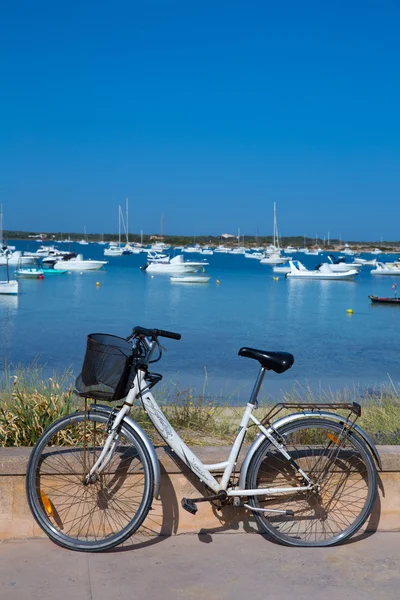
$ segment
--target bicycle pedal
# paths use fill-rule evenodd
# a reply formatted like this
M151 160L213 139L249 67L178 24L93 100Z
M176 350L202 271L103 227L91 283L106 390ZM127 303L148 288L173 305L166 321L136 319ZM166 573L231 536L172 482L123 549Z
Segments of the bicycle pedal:
M182 498L181 503L182 506L185 510L194 515L198 512L198 508L194 502L190 499L184 498Z

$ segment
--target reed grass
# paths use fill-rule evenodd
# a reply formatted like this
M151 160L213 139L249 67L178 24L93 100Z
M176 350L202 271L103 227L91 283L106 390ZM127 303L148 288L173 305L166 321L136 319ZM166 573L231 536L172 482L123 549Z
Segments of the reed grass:
M83 407L83 401L73 394L73 375L69 370L46 377L41 366L35 363L27 368L7 366L0 380L0 447L21 446L32 446L48 426L57 419ZM187 443L193 445L229 445L235 438L243 411L243 405L233 407L228 400L221 398L210 398L207 393L207 377L202 391L197 394L191 389L181 389L173 383L155 388L154 392L169 421ZM362 415L358 422L377 444L400 444L400 390L390 379L386 386L361 393L357 388L338 391L322 390L316 395L309 387L296 386L291 393L281 394L280 402L349 402L356 401L362 403ZM145 430L156 444L160 440L142 406L137 405L132 408L132 416ZM266 414L274 403L270 397L260 401L258 419ZM258 430L253 427L249 430L247 439L251 442ZM291 410L284 410L280 415L287 414Z

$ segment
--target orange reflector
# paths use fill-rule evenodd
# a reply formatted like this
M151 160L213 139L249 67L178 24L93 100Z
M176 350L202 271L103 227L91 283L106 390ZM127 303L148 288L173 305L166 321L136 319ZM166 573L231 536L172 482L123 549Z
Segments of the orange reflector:
M51 502L45 492L41 490L41 499L44 507L49 516L53 517L52 516L54 515L53 510L53 508Z
M332 442L339 446L340 444L341 446L341 440L334 435L335 434L329 433L328 432L327 436Z

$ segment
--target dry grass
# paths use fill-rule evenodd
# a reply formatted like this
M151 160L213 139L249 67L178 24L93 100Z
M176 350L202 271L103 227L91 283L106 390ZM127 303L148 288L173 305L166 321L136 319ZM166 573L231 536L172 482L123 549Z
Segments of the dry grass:
M67 371L61 374L56 373L50 378L44 377L42 369L35 364L27 369L7 369L0 383L0 446L32 446L48 426L57 419L83 407L82 402L72 392L73 377L71 372ZM196 396L189 390L161 387L156 396L171 424L189 445L229 445L235 437L244 408L210 401L205 392L205 387L201 394ZM358 423L378 444L400 444L400 390L390 382L387 387L364 393L362 400L362 416ZM359 390L344 390L340 392L325 391L315 396L309 388L298 388L291 394L282 395L281 401L291 402L302 400L306 402L343 402L360 401ZM142 406L135 406L132 410L132 416L147 432L154 441L160 441ZM271 408L271 401L265 403L261 402L258 412L259 419ZM248 434L248 439L252 439L256 433L256 428L252 427Z

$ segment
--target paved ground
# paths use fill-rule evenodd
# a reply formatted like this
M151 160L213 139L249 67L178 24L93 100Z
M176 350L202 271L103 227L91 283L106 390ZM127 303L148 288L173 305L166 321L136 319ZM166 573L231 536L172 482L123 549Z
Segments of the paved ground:
M100 554L84 554L64 550L47 541L0 542L0 600L147 600L238 599L253 600L274 598L274 600L392 600L400 598L400 533L380 533L337 548L321 549L294 549L278 546L254 534L219 534L199 536L189 535L145 541L113 552Z

